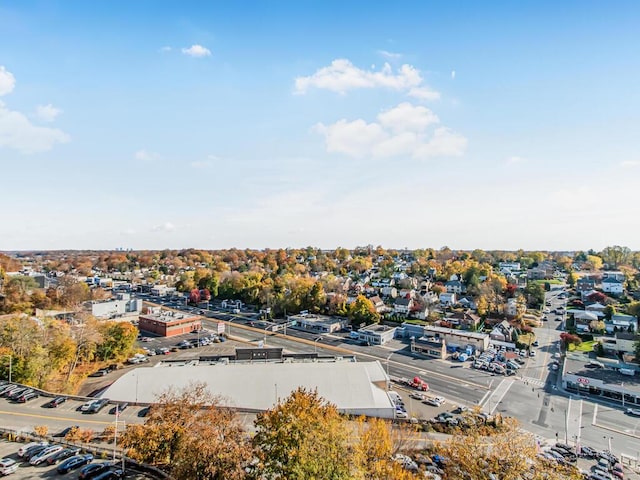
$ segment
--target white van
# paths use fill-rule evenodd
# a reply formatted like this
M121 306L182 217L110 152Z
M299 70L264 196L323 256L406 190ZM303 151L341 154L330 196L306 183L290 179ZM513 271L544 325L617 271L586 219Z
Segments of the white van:
M4 458L0 460L0 474L4 475L8 475L16 472L18 468L19 464L15 460L8 458Z

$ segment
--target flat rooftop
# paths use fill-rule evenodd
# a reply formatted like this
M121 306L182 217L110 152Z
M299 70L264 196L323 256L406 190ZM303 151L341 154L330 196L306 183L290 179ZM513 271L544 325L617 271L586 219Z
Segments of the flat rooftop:
M425 326L425 333L429 332L434 333L439 333L464 337L478 339L484 339L489 337L489 334L480 332L473 332L464 330L460 330L443 327L433 326Z
M605 364L605 368L597 368L589 367L588 364L592 359L569 356L565 360L565 374L572 374L587 378L600 380L606 384L619 387L623 386L625 391L629 391L640 394L640 373L638 372L633 376L624 375L607 366L606 359L596 359L601 363ZM625 366L619 363L618 368Z
M376 324L372 324L365 327L359 329L358 331L363 332L383 333L391 330L396 328L398 327L387 326L389 325Z
M167 323L186 319L199 319L199 317L191 314L177 312L175 311L163 311L160 313L154 313L139 315L139 318L144 318L150 320L158 321Z
M379 362L337 361L331 362L308 362L198 363L197 361L177 364L173 363L160 363L156 367L134 369L116 380L101 396L112 400L143 403L154 403L159 395L170 387L180 389L186 387L193 382L205 383L212 394L222 397L228 406L250 411L264 411L273 407L278 399L283 399L299 387L317 390L321 396L338 407L340 411L350 414L394 418L394 406L386 392L388 377Z

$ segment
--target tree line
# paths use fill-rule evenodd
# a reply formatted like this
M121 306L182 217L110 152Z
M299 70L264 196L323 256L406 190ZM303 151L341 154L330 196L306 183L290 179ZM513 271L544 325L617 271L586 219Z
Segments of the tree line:
M532 436L522 433L514 421L506 421L503 429L488 438L475 434L454 436L450 442L438 442L425 448L415 443L416 432L410 424L395 427L387 421L375 418L350 420L338 412L336 406L324 400L317 392L299 388L269 410L258 415L253 426L254 433L248 432L233 409L224 408L224 400L211 394L204 383L195 383L181 390L169 389L159 396L157 403L153 405L144 424L128 425L122 440L127 456L164 469L176 480L247 480L270 479L277 480L406 480L424 478L423 473L407 469L393 457L401 452L413 454L439 454L445 458L443 479L495 480L527 478L553 480L579 478L576 469L554 465L536 456L536 446Z

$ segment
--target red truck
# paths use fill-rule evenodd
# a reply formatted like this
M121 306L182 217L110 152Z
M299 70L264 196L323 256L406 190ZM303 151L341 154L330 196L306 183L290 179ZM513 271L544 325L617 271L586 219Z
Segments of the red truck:
M419 377L415 376L413 379L409 384L411 386L421 391L427 391L430 389L429 388L428 384Z

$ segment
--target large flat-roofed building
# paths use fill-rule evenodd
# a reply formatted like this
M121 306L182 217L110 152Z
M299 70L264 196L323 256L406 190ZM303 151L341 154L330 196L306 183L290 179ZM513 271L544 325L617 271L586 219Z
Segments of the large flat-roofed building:
M342 329L347 325L348 321L345 319L321 315L307 314L291 315L286 319L290 322L296 322L294 323L290 323L291 327L297 329L315 333L331 333L336 332Z
M132 298L130 294L126 293L117 293L113 299L99 302L90 302L89 305L91 310L91 314L97 318L110 319L116 318L128 315L136 315L141 312L143 304L142 300L138 298Z
M197 316L188 315L180 312L174 311L162 310L158 312L139 316L139 322L138 326L139 330L165 337L169 337L183 334L202 329L201 318Z
M388 377L379 362L355 362L337 359L332 361L314 362L226 362L206 363L202 362L162 363L153 368L140 368L127 373L118 379L101 395L105 398L118 402L154 403L159 395L169 388L182 389L194 382L206 384L210 392L225 399L228 406L249 412L258 412L272 409L278 399L282 400L299 387L317 391L320 396L337 406L340 411L346 414L394 419L395 407L386 391Z
M601 359L595 361L572 356L568 356L565 360L562 378L563 387L568 391L586 395L604 398L608 400L623 403L622 398L624 394L624 405L630 407L640 406L640 373L632 366L620 363L616 360L612 362Z
M435 326L426 326L424 329L424 337L434 337L445 341L449 350L465 350L468 345L481 352L488 348L490 339L489 334L478 332L473 332Z

